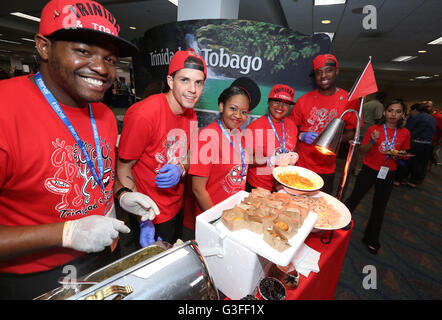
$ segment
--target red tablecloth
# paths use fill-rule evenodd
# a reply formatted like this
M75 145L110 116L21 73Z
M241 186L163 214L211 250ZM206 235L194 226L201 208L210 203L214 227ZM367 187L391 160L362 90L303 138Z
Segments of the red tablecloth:
M322 243L320 239L323 237L325 242L329 239L330 231L310 233L304 243L311 248L321 253L319 261L319 267L320 271L317 273L311 272L307 278L300 274L299 286L295 289L287 290L287 300L328 300L333 299L338 282L353 226L352 222L352 228L346 231L341 229L333 231L332 241L328 244Z

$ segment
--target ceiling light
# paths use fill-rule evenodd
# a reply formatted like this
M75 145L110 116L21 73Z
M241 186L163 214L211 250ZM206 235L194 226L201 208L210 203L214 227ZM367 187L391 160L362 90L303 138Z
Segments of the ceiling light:
M345 4L346 2L346 0L315 0L314 4L315 6L326 5L330 5Z
M418 53L427 53L427 51L425 50L419 50Z
M435 45L442 44L442 37L439 37L439 38L432 41L427 44L431 45Z
M21 13L22 12L13 12L9 14L26 19L38 22L40 22L40 18L36 17Z
M416 81L414 80L416 79L413 78L409 79L409 81Z
M404 62L409 61L416 58L416 56L399 56L392 60L392 61L399 62Z
M167 0L176 6L178 6L178 0Z
M25 38L21 38L21 40L32 42L35 42L34 39Z
M414 78L418 79L429 79L433 77L430 76L418 76Z
M326 20L328 19L324 20L321 20L321 23L324 24L330 24L331 22L331 20Z
M23 43L8 40L0 39L1 43L2 42L13 44L21 44Z
M435 77L439 77L439 74L434 74L436 75L432 75Z
M130 26L129 29L136 30L136 27L132 26Z

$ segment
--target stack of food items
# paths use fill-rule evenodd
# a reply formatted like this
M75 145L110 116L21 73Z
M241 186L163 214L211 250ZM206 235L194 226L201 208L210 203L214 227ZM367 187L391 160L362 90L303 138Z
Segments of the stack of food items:
M223 211L221 220L229 230L234 231L246 229L259 234L263 234L263 238L265 242L278 251L282 252L290 247L289 240L298 232L309 212L309 207L291 195L286 193L272 193L266 189L258 188L252 191L241 203L230 209Z

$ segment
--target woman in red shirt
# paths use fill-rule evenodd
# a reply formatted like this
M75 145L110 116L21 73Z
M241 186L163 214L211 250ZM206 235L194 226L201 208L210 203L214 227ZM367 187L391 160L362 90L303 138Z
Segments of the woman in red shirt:
M394 177L397 167L396 156L391 155L392 151L394 152L406 150L410 149L410 133L407 129L402 127L405 117L405 106L400 100L394 100L387 105L379 123L369 127L363 139L360 149L362 155L364 155L362 169L356 180L352 193L345 203L349 210L353 212L366 193L374 184L375 188L373 200L373 205L369 219L367 223L362 241L367 247L370 253L376 254L380 247L380 232L385 211L393 186Z
M246 190L250 192L252 188L260 187L274 192L274 179L272 175L272 170L275 165L282 165L286 164L294 165L298 159L298 154L294 152L297 141L298 129L292 119L285 117L290 110L290 106L294 104L295 90L289 86L282 84L276 84L271 90L268 97L268 113L262 116L248 125L245 131L246 145L254 160L250 165L247 177Z
M210 124L199 132L198 139L198 148L192 149L191 165L188 173L191 180L191 190L195 199L194 206L188 204L193 201L187 201L184 214L184 223L183 240L187 240L193 236L192 232L195 228L195 220L196 216L245 188L248 165L248 157L244 147L244 141L240 127L244 124L250 111L258 104L260 97L259 88L253 80L239 77L240 81L236 81L228 88L223 91L218 99L220 114L220 119Z

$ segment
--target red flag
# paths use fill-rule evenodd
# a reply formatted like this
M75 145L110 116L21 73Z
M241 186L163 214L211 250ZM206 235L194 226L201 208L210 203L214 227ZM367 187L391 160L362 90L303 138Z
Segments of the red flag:
M355 100L359 98L378 91L378 90L371 62L371 57L368 63L361 74L359 76L348 95L348 101Z

